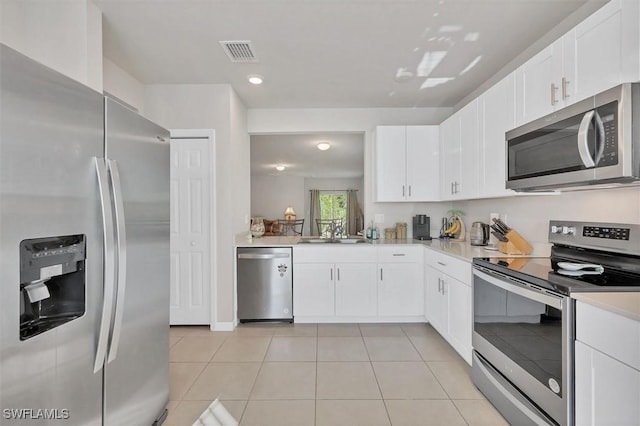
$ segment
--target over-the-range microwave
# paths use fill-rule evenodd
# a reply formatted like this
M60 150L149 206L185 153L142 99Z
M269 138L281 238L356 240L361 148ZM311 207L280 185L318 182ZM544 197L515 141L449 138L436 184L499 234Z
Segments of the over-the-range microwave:
M507 172L506 187L518 191L545 191L563 189L585 189L600 186L614 186L631 183L640 183L640 83L626 83L562 109L506 133L506 168Z

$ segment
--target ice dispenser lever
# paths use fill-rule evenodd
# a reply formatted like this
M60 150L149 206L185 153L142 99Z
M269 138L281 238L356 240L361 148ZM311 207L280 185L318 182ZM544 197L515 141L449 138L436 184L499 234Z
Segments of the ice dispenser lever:
M52 329L82 316L86 310L86 282L85 269L86 249L85 235L68 235L24 240L20 243L20 319L19 324L21 340L25 340Z

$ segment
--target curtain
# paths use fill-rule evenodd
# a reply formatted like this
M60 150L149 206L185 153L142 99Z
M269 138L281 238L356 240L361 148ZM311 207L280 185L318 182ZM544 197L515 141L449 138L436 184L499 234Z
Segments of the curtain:
M363 225L364 219L363 214L357 199L357 190L347 190L347 235L355 235L363 229Z
M311 236L319 236L317 226L315 226L316 222L316 219L321 219L320 202L320 191L316 189L312 189L310 192L310 224L309 228Z

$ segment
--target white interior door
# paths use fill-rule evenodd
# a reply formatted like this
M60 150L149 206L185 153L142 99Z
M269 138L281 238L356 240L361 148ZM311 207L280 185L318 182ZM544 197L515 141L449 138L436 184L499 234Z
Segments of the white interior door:
M210 175L213 171L211 165L211 155L212 142L210 138L175 138L172 134L171 145L171 235L170 241L171 263L170 323L174 325L183 324L211 324L212 258L211 250L211 192Z

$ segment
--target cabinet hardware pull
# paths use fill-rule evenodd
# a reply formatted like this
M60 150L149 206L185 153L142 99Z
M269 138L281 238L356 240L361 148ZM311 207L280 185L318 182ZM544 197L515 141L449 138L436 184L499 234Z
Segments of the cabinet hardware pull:
M340 278L340 270L341 269L337 268L337 279L339 282Z
M411 196L411 185L409 185L408 188L408 194L410 198Z
M406 255L403 253L393 253L392 256L398 257L402 257Z
M383 281L383 268L380 268L380 280Z
M330 271L330 278L332 282L333 280L333 268L331 268Z
M443 278L442 283L442 295L444 296L446 293L446 282Z
M557 89L555 83L551 83L551 105L554 106L558 103L557 99L556 98L556 93Z
M402 195L404 198L405 194L405 187L403 184L402 189Z
M437 264L438 264L442 266L446 266L446 263L445 263L438 261L437 260Z
M563 100L567 99L570 95L568 93L567 86L570 82L565 78L567 77L563 77L562 80L562 98Z
M442 282L441 278L438 278L438 293L441 293L441 286Z
M451 194L454 194L454 183L452 180L451 185Z

